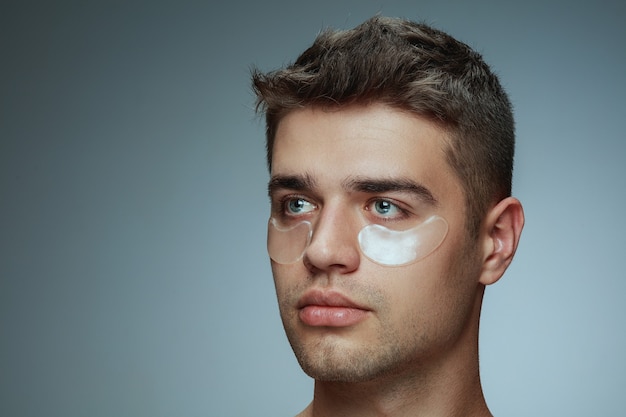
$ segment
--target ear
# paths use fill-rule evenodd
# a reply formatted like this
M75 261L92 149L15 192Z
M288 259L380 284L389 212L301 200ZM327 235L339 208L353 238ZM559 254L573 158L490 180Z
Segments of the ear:
M498 281L510 264L516 251L524 224L524 215L522 206L519 200L512 197L508 197L501 201L489 211L485 219L483 226L481 238L483 242L483 266L479 282L484 285L489 285Z

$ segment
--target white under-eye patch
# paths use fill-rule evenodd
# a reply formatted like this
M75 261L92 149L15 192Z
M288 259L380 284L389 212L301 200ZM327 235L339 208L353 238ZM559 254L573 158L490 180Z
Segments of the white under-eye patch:
M367 225L358 233L358 240L361 251L369 259L383 266L400 266L409 264L424 258L434 251L443 241L447 234L448 224L442 217L433 216L414 228L402 231L393 230L378 224Z
M444 240L448 230L448 224L442 217L434 215L422 223L410 229L401 231L393 230L379 224L370 224L362 228L358 234L357 239L361 251L369 260L384 266L401 266L416 262L432 253ZM272 260L281 264L291 264L301 260L313 237L313 229L310 222L304 221L290 227L281 227L277 220L271 218L268 225L268 237L267 246L269 255Z

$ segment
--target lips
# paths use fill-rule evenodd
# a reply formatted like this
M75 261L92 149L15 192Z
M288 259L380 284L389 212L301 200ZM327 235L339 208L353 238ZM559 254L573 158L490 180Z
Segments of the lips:
M330 291L312 290L304 294L304 295L299 301L297 306L299 310L299 318L306 325L314 327L347 327L355 325L364 320L367 316L370 310L367 308L356 303L346 296L336 291Z

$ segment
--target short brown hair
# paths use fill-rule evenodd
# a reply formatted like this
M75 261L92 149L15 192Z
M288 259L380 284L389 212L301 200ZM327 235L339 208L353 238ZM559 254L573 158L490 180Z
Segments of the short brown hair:
M257 110L264 112L266 117L267 161L271 170L273 140L280 120L291 110L308 106L338 106L360 103L379 102L425 117L443 127L449 134L450 142L446 149L448 161L464 187L467 210L467 227L471 236L476 237L489 205L511 195L514 148L514 121L510 102L497 77L479 55L468 46L443 32L422 23L376 16L351 30L341 31L327 30L318 35L312 46L302 53L295 62L285 68L267 73L253 70L253 88L257 96Z

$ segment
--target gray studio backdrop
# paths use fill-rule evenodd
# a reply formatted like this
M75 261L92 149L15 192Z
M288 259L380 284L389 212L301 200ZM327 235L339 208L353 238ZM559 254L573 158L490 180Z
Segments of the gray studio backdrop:
M476 47L499 73L514 102L518 124L515 194L525 203L527 223L518 255L506 277L487 291L481 334L482 370L486 397L496 416L623 416L626 379L626 279L624 275L626 166L623 123L626 119L626 7L622 1L332 1L135 2L32 2L2 1L0 12L0 415L9 417L138 416L293 416L311 399L312 382L301 373L281 329L265 247L265 225L268 216L262 123L254 114L249 82L250 65L269 70L292 60L324 26L348 28L377 13L427 21Z

